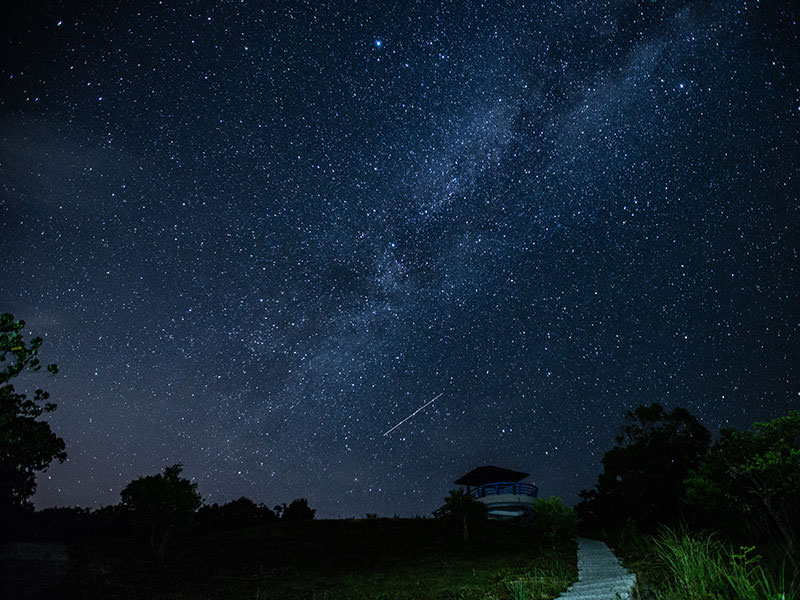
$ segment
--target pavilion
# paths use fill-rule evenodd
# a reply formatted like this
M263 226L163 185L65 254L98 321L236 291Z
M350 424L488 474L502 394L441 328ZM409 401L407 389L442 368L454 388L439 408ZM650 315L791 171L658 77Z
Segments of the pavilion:
M455 484L466 486L467 493L487 506L489 519L509 519L522 516L534 506L538 492L538 487L531 483L521 482L530 474L494 466L489 465L476 468L454 481Z

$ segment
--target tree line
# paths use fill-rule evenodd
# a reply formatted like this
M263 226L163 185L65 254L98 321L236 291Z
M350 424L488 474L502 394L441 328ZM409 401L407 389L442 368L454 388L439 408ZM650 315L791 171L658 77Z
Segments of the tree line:
M654 533L665 527L687 527L695 531L715 530L732 542L781 547L795 578L800 578L798 563L798 533L800 529L800 411L766 422L755 423L749 430L723 429L712 444L712 434L685 409L677 408L668 412L655 403L627 412L615 445L602 458L603 469L594 488L581 493L582 500L576 508L584 528L598 535L606 536L632 524L641 532Z
M36 489L36 473L45 470L55 459L62 463L67 457L65 444L40 417L55 410L57 405L49 401L49 393L37 387L32 398L17 391L12 380L24 372L38 372L42 366L38 357L42 341L39 336L26 341L23 332L26 323L7 313L0 315L0 363L6 363L0 371L0 519L6 526L3 532L8 537L23 535L36 536L37 532L67 537L88 532L135 531L147 536L153 551L158 555L163 555L169 540L175 533L186 531L195 524L201 531L221 530L268 522L311 520L316 512L304 497L270 508L243 497L223 505L204 505L196 484L181 476L182 464L176 464L165 468L163 473L141 477L132 481L121 491L121 504L94 511L77 508L47 509L32 520L33 506L30 500ZM45 370L52 376L58 372L58 366L50 363Z

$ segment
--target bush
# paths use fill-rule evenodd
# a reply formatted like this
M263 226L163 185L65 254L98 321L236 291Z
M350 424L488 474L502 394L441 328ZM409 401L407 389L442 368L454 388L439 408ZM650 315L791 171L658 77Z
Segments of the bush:
M559 497L552 497L548 499L537 499L527 519L527 524L541 534L545 542L552 543L565 539L573 539L578 533L578 515L571 507L565 506Z

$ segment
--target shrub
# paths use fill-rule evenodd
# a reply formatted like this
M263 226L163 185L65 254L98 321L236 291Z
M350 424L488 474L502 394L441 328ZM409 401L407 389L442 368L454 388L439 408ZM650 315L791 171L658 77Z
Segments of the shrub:
M578 515L571 507L565 506L559 497L552 497L548 499L537 499L528 518L528 524L541 534L545 542L552 543L564 539L572 539L577 535L578 525Z

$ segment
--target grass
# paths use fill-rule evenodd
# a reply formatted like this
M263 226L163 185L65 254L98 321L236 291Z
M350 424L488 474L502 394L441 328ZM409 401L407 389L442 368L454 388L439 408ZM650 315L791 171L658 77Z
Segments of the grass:
M783 570L766 568L752 546L735 549L719 540L712 534L703 535L665 529L657 536L638 536L629 532L618 537L615 541L627 568L636 572L647 591L644 595L661 600L800 600L800 587L785 576Z
M511 592L513 600L542 600L554 598L564 591L568 585L577 578L565 562L554 562L550 569L533 568L526 576L504 581L505 589Z
M538 542L531 530L506 523L487 522L476 533L476 539L464 544L438 520L373 519L357 521L315 521L296 523L280 523L220 533L189 536L176 540L165 563L157 564L129 540L101 539L79 543L72 552L76 562L63 597L120 599L153 598L176 600L201 599L307 600L382 599L544 600L557 597L577 576L574 542L549 547Z

